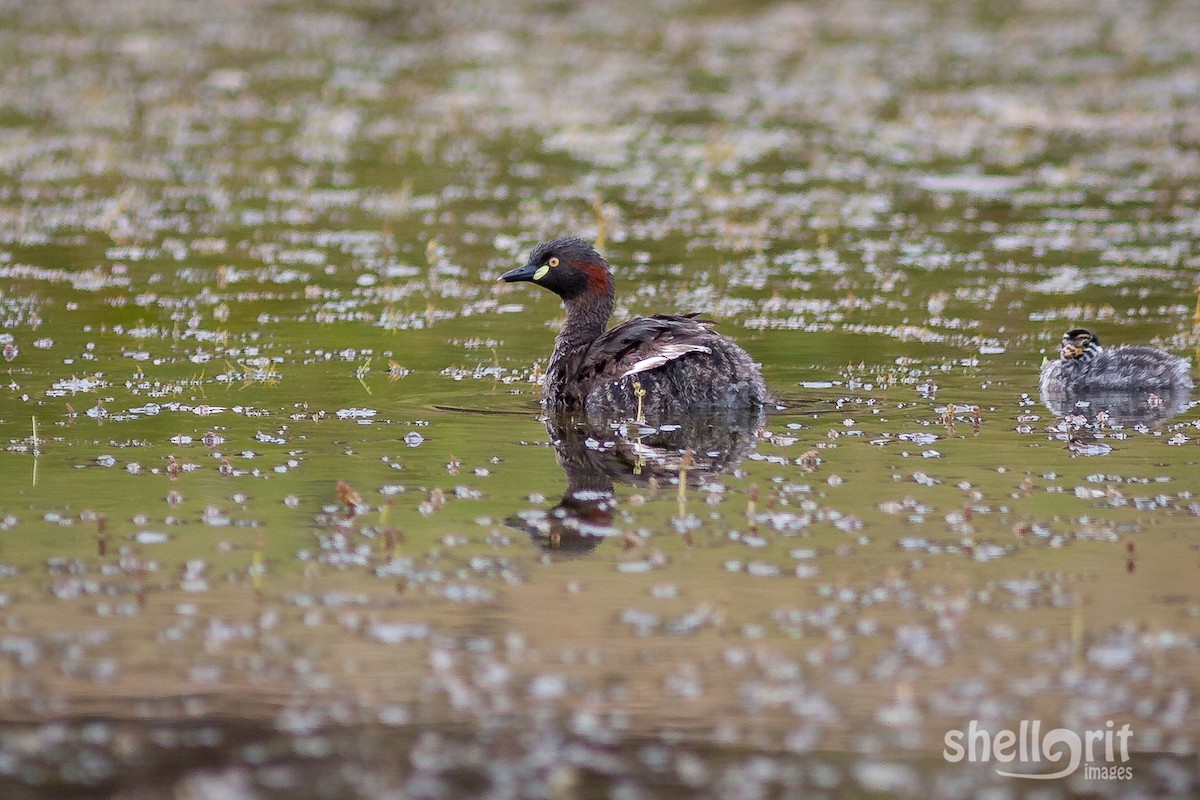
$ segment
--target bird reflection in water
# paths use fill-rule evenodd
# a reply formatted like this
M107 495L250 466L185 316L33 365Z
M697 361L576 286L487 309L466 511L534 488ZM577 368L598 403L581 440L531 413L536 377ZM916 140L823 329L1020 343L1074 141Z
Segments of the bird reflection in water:
M508 518L507 524L528 534L543 551L576 556L590 553L606 538L623 534L614 524L616 505L614 482L642 488L678 486L682 471L686 485L694 489L711 481L716 474L733 470L755 448L764 418L762 410L743 410L683 418L669 424L615 423L602 427L575 417L549 418L546 423L559 463L567 477L567 488L559 502L549 509L530 509Z
M1191 390L1184 386L1156 391L1140 390L1106 390L1041 393L1042 402L1059 420L1047 429L1055 438L1066 442L1069 450L1078 455L1101 455L1111 451L1111 446L1100 441L1111 433L1126 429L1141 430L1158 427L1187 410L1191 404Z

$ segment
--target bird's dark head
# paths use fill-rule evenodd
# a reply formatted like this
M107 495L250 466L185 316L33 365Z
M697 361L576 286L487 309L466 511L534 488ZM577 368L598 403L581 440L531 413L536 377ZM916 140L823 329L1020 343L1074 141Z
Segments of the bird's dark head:
M611 297L613 290L612 276L607 263L587 241L578 238L570 237L541 243L535 247L524 265L501 275L500 279L506 282L532 282L553 292L567 302L588 295Z
M1060 352L1061 357L1065 360L1080 358L1088 358L1100 351L1100 341L1097 335L1091 330L1082 328L1078 328L1067 331L1063 337Z

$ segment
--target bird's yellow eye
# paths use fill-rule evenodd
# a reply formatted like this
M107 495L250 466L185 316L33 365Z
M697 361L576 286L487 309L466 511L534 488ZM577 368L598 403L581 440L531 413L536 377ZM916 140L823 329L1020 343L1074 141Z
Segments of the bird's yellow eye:
M553 256L548 260L547 265L552 268L553 268L558 266L560 262L559 257Z

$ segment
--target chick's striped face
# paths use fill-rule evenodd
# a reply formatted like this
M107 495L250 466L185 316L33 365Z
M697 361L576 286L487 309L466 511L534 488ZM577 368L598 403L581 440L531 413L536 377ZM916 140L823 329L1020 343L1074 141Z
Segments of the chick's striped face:
M1081 357L1087 352L1089 345L1094 343L1099 344L1095 334L1086 329L1074 329L1064 334L1060 351L1061 356L1065 361Z

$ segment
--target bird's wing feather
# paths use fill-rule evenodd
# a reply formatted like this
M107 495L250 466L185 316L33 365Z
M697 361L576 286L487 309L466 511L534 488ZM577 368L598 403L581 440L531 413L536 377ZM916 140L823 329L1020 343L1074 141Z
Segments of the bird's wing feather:
M708 327L714 323L694 313L683 315L658 315L634 318L606 332L581 354L577 367L579 376L586 381L591 379L614 380L658 368L671 361L692 352L711 352L709 345L713 336Z
M695 344L666 344L656 349L654 354L641 359L628 368L620 377L624 378L632 375L659 367L674 359L691 352L711 353L711 347Z

